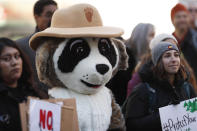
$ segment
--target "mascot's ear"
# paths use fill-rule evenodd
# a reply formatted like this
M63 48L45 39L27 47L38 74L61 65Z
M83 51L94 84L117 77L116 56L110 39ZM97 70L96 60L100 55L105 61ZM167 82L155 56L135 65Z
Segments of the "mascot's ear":
M113 43L114 43L118 50L119 54L119 60L117 68L113 71L113 75L115 75L115 73L119 70L126 70L128 67L128 56L126 50L125 44L120 40L113 38L112 39Z
M46 84L50 87L53 85L54 86L60 86L64 87L64 86L58 79L55 73L54 67L53 58L54 53L58 46L64 39L52 38L48 38L42 38L45 39L43 43L42 42L38 48L37 47L36 54L36 66L38 77L40 81Z

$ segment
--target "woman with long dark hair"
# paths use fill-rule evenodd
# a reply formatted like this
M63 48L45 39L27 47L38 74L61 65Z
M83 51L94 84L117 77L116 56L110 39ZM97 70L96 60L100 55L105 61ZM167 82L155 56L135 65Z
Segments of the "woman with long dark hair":
M130 131L143 131L147 130L156 131L162 131L161 126L159 112L159 108L165 106L172 104L177 104L181 101L189 99L195 97L196 95L192 86L185 79L187 73L183 65L181 65L180 54L178 47L174 44L167 42L159 42L151 51L153 65L151 71L149 68L147 72L144 68L144 75L149 76L144 79L142 83L137 86L130 95L127 100L123 108L123 111L125 115L127 130Z
M41 98L47 98L47 93L46 95L45 93L35 87L33 77L32 70L29 63L24 54L16 44L15 42L7 38L0 38L0 130L3 131L21 131L20 115L19 110L19 103L26 101L28 96L33 96Z

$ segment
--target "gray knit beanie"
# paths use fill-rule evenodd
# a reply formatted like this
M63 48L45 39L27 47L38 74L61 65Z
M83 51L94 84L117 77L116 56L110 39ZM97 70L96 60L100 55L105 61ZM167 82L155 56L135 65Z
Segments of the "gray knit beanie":
M167 34L163 33L158 35L152 39L149 45L149 47L152 51L152 48L160 42L165 40L166 39L171 39L175 41L177 43L178 43L176 39L173 35L169 34Z
M171 50L175 50L179 52L179 51L178 47L174 44L167 42L160 42L156 45L155 45L151 51L153 64L156 65L157 64L159 59L163 54L164 53L167 51Z

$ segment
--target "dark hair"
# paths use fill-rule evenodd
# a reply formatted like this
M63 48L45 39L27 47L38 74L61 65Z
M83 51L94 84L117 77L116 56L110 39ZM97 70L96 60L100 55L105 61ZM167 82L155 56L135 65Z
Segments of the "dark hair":
M157 76L158 79L161 80L168 80L168 75L165 69L163 63L162 58L161 56L157 64L157 65L152 67L154 75ZM182 63L182 60L178 71L175 75L175 79L176 81L181 80L185 80L187 77L187 73Z
M17 46L15 42L7 38L0 38L0 56L2 52L5 47L10 47L14 48L18 50L21 56L23 63L23 67L21 68L23 68L21 77L20 77L18 82L21 83L23 83L29 87L33 87L35 86L33 80L34 82L33 75L33 71L30 65L30 63L26 57L26 56L21 49ZM0 77L0 81L2 82L3 80L1 74Z
M53 5L57 6L57 3L55 1L51 0L38 0L35 4L33 9L34 15L38 15L38 16L42 14L40 13L42 13L45 6L49 5Z

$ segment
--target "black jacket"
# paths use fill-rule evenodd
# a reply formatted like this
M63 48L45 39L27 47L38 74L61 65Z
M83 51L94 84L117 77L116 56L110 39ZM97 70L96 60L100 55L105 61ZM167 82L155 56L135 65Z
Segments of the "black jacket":
M186 91L182 86L185 81L186 80L180 80L175 83L175 87L174 88L166 81L158 80L156 76L154 76L152 71L151 70L150 66L152 65L150 60L150 62L146 64L142 68L139 73L143 83L139 84L133 91L130 95L127 100L127 104L123 107L125 107L125 111L124 111L126 122L127 130L130 131L143 131L147 130L154 131L162 131L161 126L159 114L158 108L165 106L172 104L176 104L179 102L196 96L194 92L193 87L188 83L187 83L189 87L190 92L190 96L189 97ZM145 83L145 82L149 84L151 88L153 88L156 92L156 100L154 106L153 112L149 112L150 106L149 95L150 92L147 87Z
M37 95L33 89L27 88L24 85L22 88L22 86L15 88L11 88L6 86L2 84L0 84L0 131L22 131L21 126L20 117L19 108L19 104L27 99L27 96L36 96L37 98Z
M128 68L127 70L122 70L118 71L116 75L106 84L106 88L107 87L112 90L113 93L117 103L120 105L122 105L124 102L126 98L127 92L127 88L128 82L131 78L132 73L136 65L136 61L131 50L128 48L126 48L127 53L129 57L128 62L129 67Z
M185 58L193 70L195 75L196 80L197 78L197 60L196 62L197 54L197 47L194 45L197 45L197 32L191 29L187 32L186 37L185 35L183 42L182 40L180 44L179 42L181 50L181 51L183 54Z

